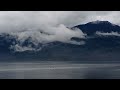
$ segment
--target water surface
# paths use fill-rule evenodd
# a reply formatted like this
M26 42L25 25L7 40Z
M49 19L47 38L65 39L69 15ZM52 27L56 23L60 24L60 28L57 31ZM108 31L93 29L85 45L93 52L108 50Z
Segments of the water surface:
M120 64L111 64L113 63L105 64L85 64L73 62L58 62L50 61L48 62L45 61L41 62L13 62L3 63L5 62L0 63L0 79L120 79Z

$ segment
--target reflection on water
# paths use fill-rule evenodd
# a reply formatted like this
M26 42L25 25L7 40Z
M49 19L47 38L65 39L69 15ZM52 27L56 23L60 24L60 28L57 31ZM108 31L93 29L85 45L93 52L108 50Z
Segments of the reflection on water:
M31 63L26 62L22 63L0 63L0 79L120 79L120 64L84 64L74 63L58 62L43 62Z

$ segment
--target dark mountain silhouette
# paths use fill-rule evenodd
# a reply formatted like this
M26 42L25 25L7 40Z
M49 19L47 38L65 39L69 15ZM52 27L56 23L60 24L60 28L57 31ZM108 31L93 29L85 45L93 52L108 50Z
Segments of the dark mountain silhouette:
M93 35L96 31L107 32L108 32L108 33L112 31L115 32L120 32L120 26L113 24L108 21L93 21L95 22L90 22L86 24L79 25L72 27L74 28L78 28L82 30L82 31L88 35Z

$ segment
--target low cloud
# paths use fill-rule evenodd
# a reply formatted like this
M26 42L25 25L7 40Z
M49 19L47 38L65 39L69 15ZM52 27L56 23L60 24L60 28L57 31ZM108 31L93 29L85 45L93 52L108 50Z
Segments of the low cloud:
M109 32L103 33L105 32L98 32L100 31L96 32L97 35L102 36L120 36L120 33L116 32L112 32L108 33Z
M11 50L12 48L13 50L18 52L29 51L27 50L32 51L40 51L41 49L41 47L39 47L39 44L44 44L42 45L49 43L57 41L59 42L72 44L79 45L83 45L86 43L83 41L79 41L71 40L72 37L80 38L85 39L86 34L84 34L81 30L76 28L77 29L72 30L67 28L63 25L59 25L58 27L49 27L49 29L45 28L47 29L40 30L42 29L38 30L28 30L20 32L14 32L8 33L12 36L16 38L17 42L17 43L11 46ZM27 46L23 46L23 45L28 38L30 38L30 39L29 43L31 43L36 47L34 48L29 44Z

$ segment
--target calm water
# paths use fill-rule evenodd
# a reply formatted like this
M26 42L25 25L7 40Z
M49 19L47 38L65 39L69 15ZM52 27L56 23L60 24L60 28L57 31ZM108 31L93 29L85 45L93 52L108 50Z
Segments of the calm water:
M83 64L77 63L61 62L54 62L50 61L52 62L28 62L6 63L0 63L0 79L120 79L120 64Z

